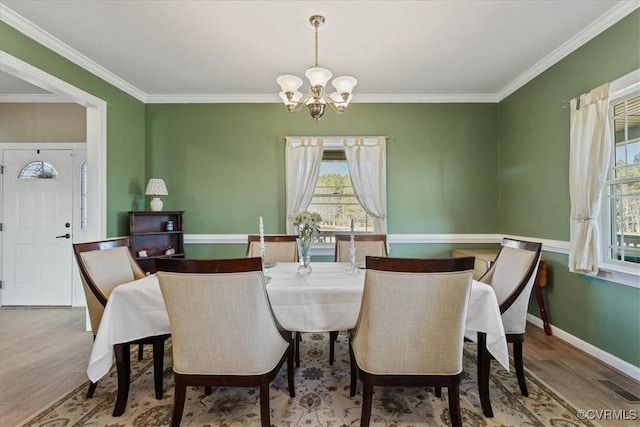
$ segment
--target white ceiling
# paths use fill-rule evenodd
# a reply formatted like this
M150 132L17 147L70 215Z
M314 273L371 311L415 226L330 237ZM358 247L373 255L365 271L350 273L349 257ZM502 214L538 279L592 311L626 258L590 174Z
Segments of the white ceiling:
M145 102L277 102L279 88L275 81L279 74L293 74L303 77L305 69L314 64L314 31L307 18L314 14L324 14L327 23L319 29L319 65L330 69L335 75L352 75L359 81L354 91L354 102L498 101L638 7L639 1L572 0L364 1L126 1L0 0L1 19ZM3 77L2 91L7 94Z

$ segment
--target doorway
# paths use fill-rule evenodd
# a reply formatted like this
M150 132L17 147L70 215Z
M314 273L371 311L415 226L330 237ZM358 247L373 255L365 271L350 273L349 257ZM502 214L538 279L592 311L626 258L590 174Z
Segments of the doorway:
M87 177L87 204L91 207L87 212L86 230L83 241L100 240L106 238L106 148L107 106L106 102L1 50L0 52L0 70L53 93L59 94L69 101L79 104L87 108L87 123L86 152L88 168ZM0 194L0 204L4 196ZM0 231L1 240L4 233ZM84 305L83 301L76 305ZM0 277L5 273L1 270ZM73 301L75 306L77 301Z
M77 297L82 291L73 268L72 241L83 237L82 222L76 213L83 210L75 207L82 204L81 181L83 177L81 171L86 152L84 143L68 144L47 143L43 144L0 144L0 158L4 167L2 183L2 216L3 220L2 259L3 282L2 305L55 305L70 306L83 299Z

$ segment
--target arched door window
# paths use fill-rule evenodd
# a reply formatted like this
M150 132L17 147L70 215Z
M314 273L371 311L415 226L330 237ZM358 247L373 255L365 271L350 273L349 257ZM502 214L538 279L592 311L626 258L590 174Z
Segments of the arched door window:
M18 179L57 179L59 175L53 165L45 161L42 161L33 161L24 166L20 171L18 175Z

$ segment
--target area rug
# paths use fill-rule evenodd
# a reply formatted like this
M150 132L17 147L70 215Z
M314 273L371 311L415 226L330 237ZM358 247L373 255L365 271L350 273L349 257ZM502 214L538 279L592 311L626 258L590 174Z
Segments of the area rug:
M358 426L361 413L362 386L359 380L357 396L349 397L349 381L350 375L347 338L341 335L336 345L336 360L333 366L328 364L328 334L304 334L301 346L301 366L295 370L295 398L290 398L287 390L286 364L272 384L270 394L271 424L278 427L337 427ZM132 376L130 393L125 413L120 417L111 417L116 395L116 373L114 367L106 377L100 380L94 398L85 399L87 384L82 384L72 391L61 397L22 424L24 426L56 427L79 426L119 426L151 427L169 425L173 400L173 381L171 367L170 343L165 357L164 398L157 401L154 396L152 360L149 348L142 361L132 360ZM526 376L530 397L521 396L514 372L506 372L495 360L492 364L490 390L494 418L484 418L480 405L476 376L476 345L465 343L464 372L461 388L461 413L464 426L542 426L547 427L598 426L592 422L576 418L577 409L528 371ZM436 397L431 388L377 387L374 392L371 426L400 427L450 426L446 388L442 392L442 398ZM207 397L202 387L189 388L181 426L233 427L260 427L259 393L257 388L217 388Z

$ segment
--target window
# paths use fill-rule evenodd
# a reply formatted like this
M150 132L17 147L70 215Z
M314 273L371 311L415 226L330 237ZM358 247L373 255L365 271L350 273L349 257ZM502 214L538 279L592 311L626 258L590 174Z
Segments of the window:
M86 160L81 164L80 183L81 190L80 199L80 217L81 215L80 226L81 230L87 230L87 222L88 214L87 210L88 202L88 193L87 195L88 187L87 181L88 173L88 165Z
M606 240L604 261L611 264L624 265L640 264L640 95L633 93L616 99L612 99L610 108L613 149L606 188L607 188L606 209L608 226L605 231Z
M373 218L368 214L360 204L355 194L352 183L344 149L325 149L320 167L319 174L314 193L308 210L319 213L322 217L320 242L334 242L333 236L337 233L349 233L352 219L355 233L372 233L374 228Z
M21 170L18 176L18 179L58 179L58 174L53 165L47 162L43 161L33 161L24 166Z
M360 233L373 233L386 234L386 137L287 137L285 155L287 233L292 234L296 232L291 219L295 213L307 210L319 213L322 217L320 241L331 243L336 232L349 232L352 218L354 222L354 230Z

